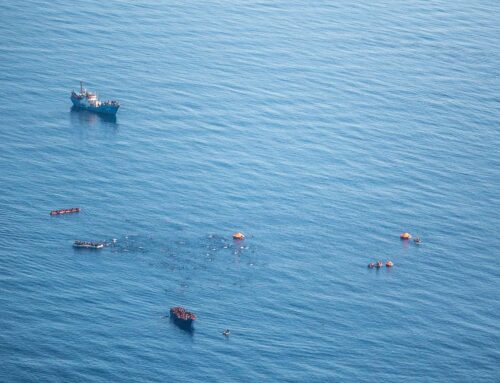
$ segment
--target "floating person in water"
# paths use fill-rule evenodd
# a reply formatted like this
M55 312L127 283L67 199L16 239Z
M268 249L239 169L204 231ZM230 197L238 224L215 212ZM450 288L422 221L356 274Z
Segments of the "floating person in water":
M375 264L372 262L371 261L368 265L368 269L369 268L371 269L375 267Z
M382 261L379 260L375 266L377 269L382 267L383 265Z
M225 329L223 333L222 334L227 337L230 335L230 331L229 329Z
M422 242L421 238L419 237L415 237L414 239L414 243L417 244L421 244Z

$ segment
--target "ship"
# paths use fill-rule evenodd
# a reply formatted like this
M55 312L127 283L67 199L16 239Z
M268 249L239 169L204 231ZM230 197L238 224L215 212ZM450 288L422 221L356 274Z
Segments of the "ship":
M193 321L196 320L196 316L192 313L184 309L183 307L178 306L170 308L170 318L174 323L180 327L188 330L191 329Z
M50 214L52 216L64 214L75 213L80 212L81 209L77 207L76 208L72 208L55 210L51 211Z
M73 245L73 247L77 248L96 249L100 249L104 247L104 244L99 242L89 242L76 240Z
M120 106L119 102L114 100L104 101L99 100L96 93L90 92L83 88L83 82L80 81L80 90L79 94L74 91L71 92L71 96L70 98L73 104L76 109L81 109L90 111L102 114L115 116Z

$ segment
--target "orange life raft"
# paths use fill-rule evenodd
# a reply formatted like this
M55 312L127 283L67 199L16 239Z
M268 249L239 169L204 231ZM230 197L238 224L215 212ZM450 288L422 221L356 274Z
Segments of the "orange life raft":
M237 240L241 240L245 239L245 237L243 233L239 232L232 234L233 239Z

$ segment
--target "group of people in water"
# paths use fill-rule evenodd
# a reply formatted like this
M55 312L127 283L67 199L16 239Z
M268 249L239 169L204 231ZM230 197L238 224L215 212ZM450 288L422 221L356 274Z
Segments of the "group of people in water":
M379 260L375 263L372 262L368 264L368 268L375 268L379 269L379 268L383 267L383 262ZM391 267L394 265L392 261L388 260L385 264L386 267Z
M383 267L384 266L383 262L379 260L375 263L371 261L368 265L368 268L372 269L374 268L379 269ZM400 234L400 238L405 241L409 241L412 237L410 233L406 232ZM414 239L413 237L413 242L418 245L422 243L422 241L420 237L415 237ZM389 268L393 266L394 265L393 261L387 260L385 264L385 266Z

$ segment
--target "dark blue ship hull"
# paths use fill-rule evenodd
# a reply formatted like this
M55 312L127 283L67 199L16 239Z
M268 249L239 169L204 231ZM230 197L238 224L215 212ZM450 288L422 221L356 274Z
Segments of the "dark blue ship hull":
M186 311L181 307L175 307L170 309L170 320L182 329L190 331L192 328L193 322L196 317L193 314Z
M185 330L191 330L193 325L193 320L189 319L185 320L177 317L175 315L171 315L170 318L171 321L176 325L181 328Z

